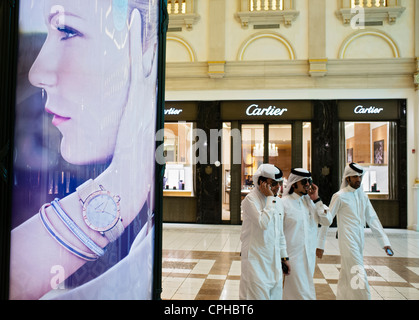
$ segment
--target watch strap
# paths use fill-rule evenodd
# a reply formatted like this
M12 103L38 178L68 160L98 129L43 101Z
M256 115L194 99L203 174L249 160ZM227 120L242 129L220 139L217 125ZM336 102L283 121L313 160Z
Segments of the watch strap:
M79 197L83 204L84 204L90 194L94 193L94 192L102 190L100 186L95 180L91 179L88 180L78 187L76 189L77 192Z
M111 242L113 242L119 238L123 232L124 231L124 227L120 218L117 222L110 230L104 232L105 237Z

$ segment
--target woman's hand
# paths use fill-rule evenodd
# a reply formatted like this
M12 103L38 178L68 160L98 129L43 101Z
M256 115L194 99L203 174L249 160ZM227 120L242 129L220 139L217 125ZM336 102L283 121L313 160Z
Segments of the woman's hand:
M134 9L132 14L129 35L130 84L125 109L121 120L112 163L99 179L104 179L103 183L104 187L121 197L120 207L124 225L128 225L136 216L144 204L154 184L155 121L156 107L156 68L152 68L152 72L147 78L143 68L145 56L149 59L152 54L143 54L142 43L142 18L138 10Z

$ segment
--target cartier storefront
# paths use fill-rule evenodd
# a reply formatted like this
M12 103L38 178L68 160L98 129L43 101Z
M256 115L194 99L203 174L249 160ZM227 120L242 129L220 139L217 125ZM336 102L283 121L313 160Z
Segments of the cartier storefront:
M240 202L254 186L251 178L261 163L271 163L282 169L286 179L293 167L302 167L312 171L314 182L319 185L321 198L328 204L333 194L339 190L342 171L348 162L359 162L366 170L363 185L385 227L405 227L407 216L405 191L407 184L405 174L399 169L406 160L405 100L270 100L244 101L226 101L166 102L165 135L166 168L164 180L164 222L172 222L241 224Z

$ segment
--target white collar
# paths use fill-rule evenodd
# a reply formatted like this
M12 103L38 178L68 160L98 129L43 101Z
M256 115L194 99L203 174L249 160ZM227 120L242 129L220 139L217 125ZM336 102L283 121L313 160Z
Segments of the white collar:
M356 189L352 187L349 185L345 188L350 192L355 192L359 189Z
M290 197L294 200L302 200L303 198L304 197L299 195L295 192L294 192L290 195L288 196Z

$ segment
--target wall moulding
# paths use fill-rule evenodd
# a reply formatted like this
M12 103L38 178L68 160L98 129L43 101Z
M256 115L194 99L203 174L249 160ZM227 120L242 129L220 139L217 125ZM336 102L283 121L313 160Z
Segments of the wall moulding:
M391 25L396 23L398 19L406 9L406 8L399 5L399 1L393 0L387 1L387 4L379 7L358 7L352 8L352 0L340 0L341 4L340 3L341 8L336 12L337 17L342 20L343 24L347 26L351 24L352 19L357 19L359 18L366 23L384 23L385 20ZM363 16L359 17L361 13Z
M242 28L247 29L251 25L267 25L282 24L286 27L291 27L293 22L296 20L299 15L299 11L293 10L289 10L285 11L272 11L250 12L251 11L245 12L237 12L236 17L240 20Z
M290 61L291 60L295 60L296 58L295 50L293 48L290 42L282 36L276 33L270 33L262 32L253 35L245 41L243 43L241 46L237 55L237 60L241 61L245 59L244 58L246 51L249 47L251 44L260 39L267 38L273 39L277 41L283 45L286 49L288 53Z
M236 18L240 21L242 28L246 29L251 25L257 26L258 25L269 25L282 24L286 27L291 27L293 22L296 20L299 15L299 11L295 10L295 4L293 0L278 0L277 3L282 2L281 9L277 8L271 8L273 2L266 0L253 1L247 0L241 0L240 7L240 11L236 14ZM260 7L257 6L259 2Z
M368 30L361 30L354 33L347 37L342 44L339 53L339 59L345 59L346 53L348 48L358 39L365 36L370 36L377 37L384 40L388 45L392 51L394 58L399 58L401 57L399 48L395 41L391 37L382 31L370 29Z
M223 78L213 79L208 76L208 62L182 63L167 63L166 68L166 87L168 91L191 90L238 90L275 89L332 88L355 89L411 88L415 89L414 75L417 71L416 59L410 58L387 59L344 59L328 59L327 64L327 74L322 77L313 77L310 73L310 64L308 60L261 61L225 61Z
M177 36L172 36L168 35L166 40L168 42L172 41L181 45L188 54L191 63L196 61L196 56L195 52L190 44L185 40Z

